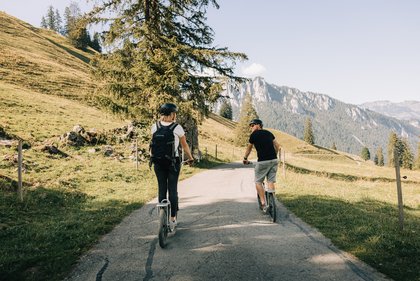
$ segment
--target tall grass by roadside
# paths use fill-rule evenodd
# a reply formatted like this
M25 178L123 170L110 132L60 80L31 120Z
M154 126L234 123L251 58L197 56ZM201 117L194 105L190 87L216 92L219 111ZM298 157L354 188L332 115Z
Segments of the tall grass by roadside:
M395 280L404 281L420 280L420 265L418 261L420 254L420 185L416 183L403 183L405 222L403 231L398 231L398 213L396 183L384 182L357 181L351 182L331 179L308 174L302 175L288 170L286 179L279 178L278 198L294 213L309 224L317 228L337 246L341 249L354 255Z

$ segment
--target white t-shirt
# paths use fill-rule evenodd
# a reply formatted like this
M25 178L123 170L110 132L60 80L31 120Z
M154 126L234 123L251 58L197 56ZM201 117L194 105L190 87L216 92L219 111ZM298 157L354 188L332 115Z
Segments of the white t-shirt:
M179 146L179 138L185 135L185 131L184 130L180 124L179 124L175 127L174 131L175 147L176 156L179 156L178 148ZM151 130L152 136L157 130L156 123L157 122L153 123ZM165 126L169 126L174 122L170 122L160 121L161 125Z

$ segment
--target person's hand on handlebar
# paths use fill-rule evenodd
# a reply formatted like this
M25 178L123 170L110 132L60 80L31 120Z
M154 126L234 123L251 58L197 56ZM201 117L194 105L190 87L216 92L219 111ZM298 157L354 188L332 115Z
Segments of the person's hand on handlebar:
M195 159L193 158L191 159L186 160L182 163L185 163L189 165L189 166L193 166L193 165L195 161Z
M248 159L247 161L247 158L244 158L243 160L243 164L246 165L250 164L251 163Z

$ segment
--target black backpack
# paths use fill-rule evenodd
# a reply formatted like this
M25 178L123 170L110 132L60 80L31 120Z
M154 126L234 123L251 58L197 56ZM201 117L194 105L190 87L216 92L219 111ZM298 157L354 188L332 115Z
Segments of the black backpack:
M163 126L160 122L156 122L156 126L157 130L153 134L150 146L151 158L151 162L155 162L157 161L162 162L162 160L170 160L164 162L174 162L176 153L175 150L175 143L174 130L178 124L174 123L168 126Z

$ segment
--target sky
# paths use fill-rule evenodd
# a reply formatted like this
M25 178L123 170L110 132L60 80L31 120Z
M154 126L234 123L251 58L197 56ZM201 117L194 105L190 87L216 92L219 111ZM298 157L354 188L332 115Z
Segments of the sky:
M236 74L248 77L262 76L268 83L296 88L302 91L308 91L325 94L345 102L355 104L379 100L389 100L395 102L410 100L420 100L420 1L416 0L258 0L218 0L220 9L210 8L207 14L209 26L213 28L215 35L214 47L226 47L231 51L243 52L248 55L249 61L237 64ZM39 26L41 17L46 14L48 6L52 5L62 13L72 0L0 0L0 10L24 20L35 26ZM87 4L85 0L78 1L82 10L87 11L94 1Z

